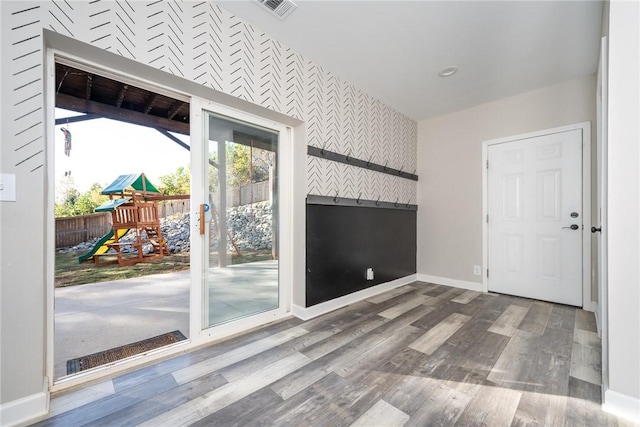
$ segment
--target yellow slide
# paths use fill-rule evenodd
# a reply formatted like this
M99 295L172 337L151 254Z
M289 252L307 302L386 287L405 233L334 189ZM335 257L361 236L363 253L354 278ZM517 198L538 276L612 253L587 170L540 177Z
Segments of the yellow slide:
M114 235L114 231L113 229L100 239L99 239L91 250L78 258L79 264L91 258L95 255L100 255L106 253L109 249L108 244L114 243L116 241ZM119 229L117 235L119 239L123 237L130 229Z

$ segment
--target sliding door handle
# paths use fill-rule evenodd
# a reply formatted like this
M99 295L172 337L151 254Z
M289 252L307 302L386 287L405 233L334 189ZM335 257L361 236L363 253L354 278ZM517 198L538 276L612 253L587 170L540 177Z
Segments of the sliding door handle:
M200 235L204 235L205 233L205 210L206 212L205 204L200 204L200 224L199 222L200 227L199 232L200 230Z

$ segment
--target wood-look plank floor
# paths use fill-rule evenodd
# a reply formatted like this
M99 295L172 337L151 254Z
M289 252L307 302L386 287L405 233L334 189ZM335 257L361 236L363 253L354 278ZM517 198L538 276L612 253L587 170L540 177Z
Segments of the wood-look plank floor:
M509 296L488 294L417 282L304 322L297 319L289 319L201 349L142 368L89 387L57 396L52 401L52 415L37 426L389 426L626 426L631 424L600 410L600 344L592 314L571 307Z

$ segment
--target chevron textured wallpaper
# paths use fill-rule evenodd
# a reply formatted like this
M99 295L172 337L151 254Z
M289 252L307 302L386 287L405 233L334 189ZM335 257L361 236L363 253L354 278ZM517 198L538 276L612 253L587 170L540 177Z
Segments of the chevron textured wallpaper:
M306 123L308 144L412 173L416 170L417 123L392 109L236 17L212 1L75 1L33 1L2 2L3 22L10 22L10 28L2 28L3 45L9 48L4 51L3 92L9 95L9 101L3 101L3 108L10 109L3 124L10 126L10 149L3 149L4 165L10 164L16 173L35 172L44 165L44 139L42 27L48 29L237 97L302 120ZM308 156L307 192L313 194L416 203L416 182L405 179Z

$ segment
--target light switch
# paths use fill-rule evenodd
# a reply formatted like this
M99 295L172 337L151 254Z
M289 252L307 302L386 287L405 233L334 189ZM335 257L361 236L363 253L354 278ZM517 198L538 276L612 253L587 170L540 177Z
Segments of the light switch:
M7 201L16 202L16 174L6 174L2 173L4 174L0 174L0 201Z

